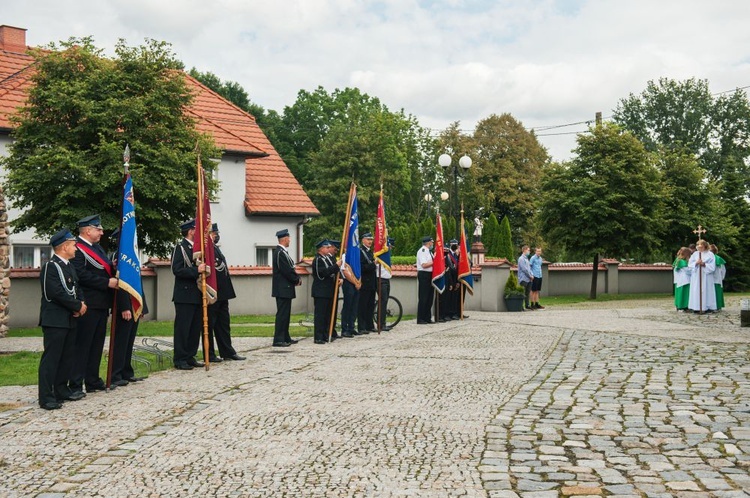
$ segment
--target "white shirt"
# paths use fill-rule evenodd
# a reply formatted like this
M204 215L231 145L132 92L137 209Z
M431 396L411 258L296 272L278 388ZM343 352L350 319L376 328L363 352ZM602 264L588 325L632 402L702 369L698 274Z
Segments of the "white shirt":
M427 271L432 272L432 266L424 268L423 264L433 261L433 255L426 246L422 246L419 250L416 257L416 263L417 271Z
M384 279L391 279L392 275L390 271L384 266L378 263L377 265L376 274L377 275Z

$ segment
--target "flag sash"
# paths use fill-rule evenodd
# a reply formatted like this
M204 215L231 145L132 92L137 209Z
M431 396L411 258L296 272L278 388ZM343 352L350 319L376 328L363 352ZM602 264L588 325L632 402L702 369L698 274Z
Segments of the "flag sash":
M137 321L142 314L143 304L143 296L141 274L141 267L139 256L138 242L132 178L127 174L123 189L121 228L118 246L117 259L117 267L118 288L129 294L132 306L133 320Z
M199 260L204 263L208 269L206 276L206 289L208 302L211 304L216 301L218 286L215 265L215 254L213 241L210 235L211 227L212 223L209 193L206 187L205 172L199 160L198 163L198 186L196 202L196 215L195 220L196 224L193 242L193 260Z
M443 250L444 245L443 240L443 233L441 217L438 211L436 219L435 255L433 258L432 275L432 285L438 293L442 294L445 289L445 274L446 268Z
M470 252L469 252L466 229L464 217L462 212L461 217L460 254L458 268L458 278L460 283L465 287L469 294L473 295L473 276L471 272Z
M381 187L380 198L377 212L375 230L374 249L373 253L376 260L381 266L386 268L390 273L391 269L391 252L388 243L388 233L385 213L384 198L382 189Z

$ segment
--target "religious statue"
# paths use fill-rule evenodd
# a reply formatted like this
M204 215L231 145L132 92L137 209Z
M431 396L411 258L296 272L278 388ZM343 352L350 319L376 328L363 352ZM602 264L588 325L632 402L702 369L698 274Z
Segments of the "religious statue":
M481 219L477 213L474 220L475 228L475 229L473 233L474 237L474 242L481 242L482 231L483 227L483 223Z

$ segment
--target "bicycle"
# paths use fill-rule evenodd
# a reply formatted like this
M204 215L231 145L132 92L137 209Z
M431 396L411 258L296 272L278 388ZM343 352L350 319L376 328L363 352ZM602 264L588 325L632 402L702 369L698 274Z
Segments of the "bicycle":
M383 311L384 315L384 330L389 330L396 326L400 321L403 315L403 307L400 301L395 296L390 295L388 299L387 305ZM341 320L341 311L343 304L343 296L339 296L338 301L337 326L340 326ZM378 299L376 296L373 320L377 327L378 319Z

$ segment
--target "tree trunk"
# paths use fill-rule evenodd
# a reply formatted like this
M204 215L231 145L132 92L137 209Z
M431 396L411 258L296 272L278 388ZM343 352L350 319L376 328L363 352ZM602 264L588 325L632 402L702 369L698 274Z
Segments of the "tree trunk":
M593 264L593 268L591 286L589 298L593 300L597 299L597 285L598 273L599 255L597 252L594 257Z

